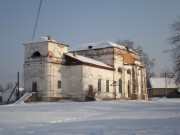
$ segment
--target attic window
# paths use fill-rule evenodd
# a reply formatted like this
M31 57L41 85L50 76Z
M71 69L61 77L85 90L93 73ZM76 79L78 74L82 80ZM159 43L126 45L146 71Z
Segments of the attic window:
M40 57L41 56L40 52L36 51L36 53L35 51L31 57L33 58Z
M131 70L129 68L127 71L128 74L131 74Z
M121 73L122 73L122 68L120 67L118 67L118 72Z
M128 46L124 47L127 49L127 52L131 52L130 51Z

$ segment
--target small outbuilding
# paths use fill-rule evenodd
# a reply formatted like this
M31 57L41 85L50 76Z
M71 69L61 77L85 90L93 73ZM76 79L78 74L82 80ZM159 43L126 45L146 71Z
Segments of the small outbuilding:
M147 89L149 98L150 97L164 97L162 96L171 97L180 97L180 92L178 90L178 86L176 84L174 79L172 78L167 78L163 77L161 78L151 78L148 80Z

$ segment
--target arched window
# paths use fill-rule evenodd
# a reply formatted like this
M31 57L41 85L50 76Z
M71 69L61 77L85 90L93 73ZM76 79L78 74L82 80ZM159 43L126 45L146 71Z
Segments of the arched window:
M122 93L122 79L119 79L119 93Z
M36 51L36 53L35 51L31 57L33 58L40 57L41 56L40 52Z

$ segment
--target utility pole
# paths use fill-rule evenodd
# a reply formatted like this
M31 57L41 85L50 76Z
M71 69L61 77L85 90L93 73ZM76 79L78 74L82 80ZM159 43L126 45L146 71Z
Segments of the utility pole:
M167 75L165 71L165 81L166 93L166 99L167 97L167 84L166 77Z
M19 88L19 73L18 71L17 78L17 87L18 85L17 92L17 99L21 98L20 97Z
M19 97L20 99L19 94L19 71L17 74L17 82L14 88L9 97L7 101L7 105L9 103L10 99L14 92L15 91L17 95L16 97L18 101ZM17 88L17 89L16 90L16 88Z

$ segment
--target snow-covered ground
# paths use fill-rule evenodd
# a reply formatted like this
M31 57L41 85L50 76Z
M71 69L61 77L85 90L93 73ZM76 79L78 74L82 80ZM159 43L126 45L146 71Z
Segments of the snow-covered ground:
M37 135L67 135L71 134L76 135L150 135L154 134L159 135L176 135L180 134L180 99L157 99L157 98L152 101L129 101L125 100L109 101L82 102L69 102L47 103L40 103L18 104L6 105L0 106L0 135L24 135L28 134Z

